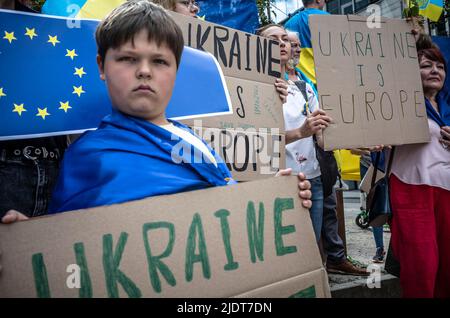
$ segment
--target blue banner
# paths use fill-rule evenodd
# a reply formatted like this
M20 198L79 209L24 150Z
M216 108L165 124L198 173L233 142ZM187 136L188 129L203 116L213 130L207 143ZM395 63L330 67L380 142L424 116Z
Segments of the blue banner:
M98 20L79 20L79 25L73 26L73 21L65 18L0 10L0 140L26 138L74 133L78 133L88 129L95 129L103 117L111 112L111 105L104 82L100 80L96 59L97 50L94 35ZM178 72L174 91L166 113L169 118L177 119L197 117L201 115L231 114L231 103L222 72L216 60L211 54L185 47Z
M199 16L204 17L206 21L215 23L250 33L253 33L259 26L259 20L257 8L255 0L199 0L200 9Z
M448 104L449 103L450 105L450 73L449 75L450 69L450 37L437 36L433 36L432 38L433 42L437 44L442 52L447 63L447 74L443 92L443 95L446 99Z

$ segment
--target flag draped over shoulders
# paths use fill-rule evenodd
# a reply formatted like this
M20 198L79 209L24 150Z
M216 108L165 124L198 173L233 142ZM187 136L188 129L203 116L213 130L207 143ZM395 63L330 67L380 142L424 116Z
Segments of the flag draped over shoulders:
M49 213L55 213L141 199L147 197L181 192L234 183L230 173L222 159L209 148L217 161L218 166L206 161L198 151L166 130L144 120L127 116L119 112L115 111L110 115L104 118L99 128L95 131L87 132L68 148L65 154L58 181L54 191ZM176 122L171 122L176 126L191 132L189 128Z

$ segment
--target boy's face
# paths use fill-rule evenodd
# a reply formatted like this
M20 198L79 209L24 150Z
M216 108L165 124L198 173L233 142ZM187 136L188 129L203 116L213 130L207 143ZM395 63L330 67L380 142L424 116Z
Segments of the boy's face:
M130 41L115 49L111 48L107 50L103 65L99 56L97 58L101 77L106 83L113 106L117 109L126 114L144 119L158 125L167 124L165 114L165 110L171 97L176 77L177 69L176 59L173 53L168 46L163 43L158 47L156 42L148 42L147 30L142 30L134 36L134 47Z

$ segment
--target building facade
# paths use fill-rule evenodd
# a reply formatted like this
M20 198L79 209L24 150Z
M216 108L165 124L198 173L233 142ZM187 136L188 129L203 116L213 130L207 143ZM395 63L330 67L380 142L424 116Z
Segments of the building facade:
M333 14L345 14L368 15L372 13L366 9L371 5L378 5L381 12L381 16L388 18L402 18L405 5L403 0L328 0L325 10ZM436 23L426 20L425 30L431 35L450 36L450 16L449 12L444 12L439 22Z

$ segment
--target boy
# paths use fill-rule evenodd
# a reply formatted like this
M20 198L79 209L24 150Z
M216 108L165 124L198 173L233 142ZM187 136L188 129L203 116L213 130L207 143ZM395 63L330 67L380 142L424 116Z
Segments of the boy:
M54 213L130 201L156 195L168 194L235 183L222 159L187 127L179 123L165 119L165 111L171 96L183 47L182 32L173 20L162 8L147 1L128 1L114 10L99 24L96 34L98 49L97 59L101 77L106 83L113 107L112 114L104 118L98 129L84 134L66 151L58 182L54 192L50 212ZM310 205L310 191L300 191L299 195L304 199L303 204L307 209ZM299 190L308 190L311 185L300 176ZM17 220L17 216L11 215L5 223L11 223ZM195 149L186 153L185 149ZM183 154L178 150L183 148Z

